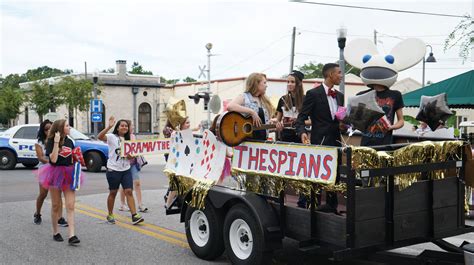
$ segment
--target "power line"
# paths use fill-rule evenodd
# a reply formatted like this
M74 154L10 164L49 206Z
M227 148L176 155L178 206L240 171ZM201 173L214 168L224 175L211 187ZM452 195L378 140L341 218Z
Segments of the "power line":
M339 57L333 56L329 56L321 55L306 53L296 53L294 54L299 55L313 57L320 57L324 58L339 59Z
M261 72L264 72L270 69L279 64L285 60L289 57L290 57L290 55L286 55L286 56L280 59L280 60L268 67L263 70L259 71Z
M327 6L340 7L350 8L361 9L371 10L382 11L390 12L403 13L415 14L424 15L439 16L450 17L463 18L467 18L468 16L467 15L461 16L463 15L456 15L439 13L421 12L417 11L401 10L395 9L377 8L371 7L357 6L349 5L335 4L323 3L306 1L296 0L290 0L290 2L292 2L310 4Z
M316 34L327 35L331 35L333 36L338 34L336 32L332 33L328 32L322 32L310 30L302 29L299 31L304 32L306 32ZM369 35L363 35L349 34L349 36L360 37L372 37Z
M220 72L214 75L214 76L218 76L228 71L245 62L251 59L267 50L274 45L280 41L290 36L291 36L291 34L287 34L279 38L272 42L271 43L255 53L251 55L236 63Z

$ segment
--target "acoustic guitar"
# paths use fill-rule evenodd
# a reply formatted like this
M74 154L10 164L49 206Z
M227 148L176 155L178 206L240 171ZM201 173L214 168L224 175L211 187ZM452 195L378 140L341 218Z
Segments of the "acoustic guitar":
M277 128L275 124L264 124L259 127L255 127L251 116L247 117L238 112L229 111L221 114L217 122L216 131L218 139L223 142L227 145L232 147L238 145L244 141L247 137L251 137L254 131L259 130L264 130L273 128ZM291 127L292 123L284 123L283 125L286 127Z

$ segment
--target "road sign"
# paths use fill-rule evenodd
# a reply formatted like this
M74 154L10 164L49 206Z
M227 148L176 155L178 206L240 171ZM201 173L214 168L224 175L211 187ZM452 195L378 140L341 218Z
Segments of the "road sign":
M92 112L91 117L92 122L102 122L102 113L93 113Z
M98 99L92 99L90 102L90 109L91 113L101 113L103 112L102 105L102 100Z
M200 73L198 77L199 78L201 78L201 76L205 78L206 78L206 73L204 73L208 70L206 70L206 66L204 65L205 66L200 67L202 66L198 66L200 71Z

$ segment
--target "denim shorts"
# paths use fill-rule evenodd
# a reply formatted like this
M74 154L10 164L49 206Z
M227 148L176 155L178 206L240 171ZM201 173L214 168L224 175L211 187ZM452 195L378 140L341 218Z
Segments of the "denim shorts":
M130 168L132 176L133 181L138 180L140 179L140 175L138 174L140 174L138 168L137 169L136 165L131 165L131 168Z
M107 168L106 175L109 186L109 190L118 190L121 184L123 189L133 189L133 181L131 171L132 170L128 169L124 171L115 171Z

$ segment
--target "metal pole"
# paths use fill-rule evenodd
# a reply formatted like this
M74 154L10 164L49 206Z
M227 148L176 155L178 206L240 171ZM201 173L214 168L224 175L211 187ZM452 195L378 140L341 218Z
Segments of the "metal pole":
M209 48L208 50L208 76L208 88L207 90L209 94L210 97L211 93L211 79L210 75L211 71L211 62L210 64L211 52ZM208 103L207 110L208 113L207 118L207 129L209 129L211 125L211 111Z
M374 43L376 47L377 45L377 32L374 28Z
M425 57L423 57L422 72L422 87L426 86L425 85Z
M94 87L93 91L93 95L95 100L97 100L97 85L98 77L96 76L94 76L93 79L94 84L93 89ZM96 138L98 134L98 125L97 123L93 123L93 134Z
M89 134L91 133L90 126L90 107L88 111L87 109L87 113L86 117L87 116L86 120L87 124L87 133ZM84 80L87 80L87 63L85 60L84 64L85 68L85 76Z
M342 73L342 77L341 81L339 85L339 88L340 92L344 94L345 90L345 65L344 54L344 50L342 47L340 50L339 59L339 63L340 69Z
M289 73L291 73L293 70L294 65L295 47L295 41L296 31L296 27L293 27L292 36L291 50L290 65Z

